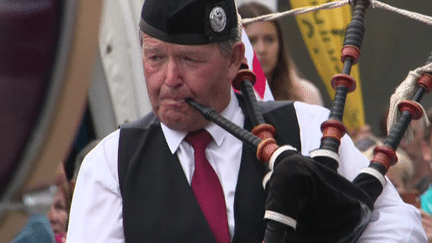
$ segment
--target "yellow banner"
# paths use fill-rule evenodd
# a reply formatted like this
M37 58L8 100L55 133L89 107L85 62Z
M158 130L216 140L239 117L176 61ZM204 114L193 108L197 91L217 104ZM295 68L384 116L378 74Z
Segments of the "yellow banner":
M341 73L344 65L341 61L341 52L343 45L345 31L351 20L351 5L346 5L341 8L326 10L321 10L305 14L297 15L296 20L307 48L318 72L325 85L327 91L333 100L335 92L331 85L332 76ZM351 68L351 76L357 81L357 87L355 91L348 94L344 114L343 122L349 131L360 128L365 123L361 84L360 80L358 63ZM302 7L319 5L332 1L326 0L290 0L292 9Z

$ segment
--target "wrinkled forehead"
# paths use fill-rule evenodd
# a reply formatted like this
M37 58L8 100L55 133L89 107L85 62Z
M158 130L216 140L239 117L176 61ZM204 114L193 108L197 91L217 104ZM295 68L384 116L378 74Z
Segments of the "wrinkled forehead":
M142 39L142 45L144 53L146 52L153 51L161 51L174 50L180 52L197 53L201 53L205 52L214 51L214 48L218 48L216 43L205 44L199 45L191 45L177 44L171 43L155 38L144 33L143 32Z

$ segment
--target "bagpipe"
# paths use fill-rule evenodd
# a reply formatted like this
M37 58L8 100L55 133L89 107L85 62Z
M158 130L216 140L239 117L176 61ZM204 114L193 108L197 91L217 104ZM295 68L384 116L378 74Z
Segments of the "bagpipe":
M356 0L354 4L352 21L347 28L341 58L343 65L343 72L333 76L332 85L336 92L328 120L321 124L322 137L320 147L310 153L308 157L302 155L289 145L279 146L274 138L277 129L265 122L253 89L253 84L256 79L254 73L242 67L233 83L233 87L241 92L244 97L247 111L254 127L251 132L244 130L218 114L215 110L188 99L187 103L199 111L205 118L217 124L255 150L258 159L268 165L268 172L263 181L268 194L265 206L266 210L264 218L267 222L264 243L287 242L356 242L370 221L375 202L381 193L387 182L385 176L389 168L398 161L395 151L412 119L422 118L423 110L418 103L424 94L432 90L432 73L424 73L417 81L417 88L411 99L400 102L398 108L401 114L382 145L378 146L374 149L374 156L369 165L365 168L351 181L337 173L339 162L338 150L346 130L342 120L347 94L355 90L356 82L350 75L351 67L358 62L361 45L365 29L363 23L365 11L370 4L368 0ZM432 63L432 54L427 62Z

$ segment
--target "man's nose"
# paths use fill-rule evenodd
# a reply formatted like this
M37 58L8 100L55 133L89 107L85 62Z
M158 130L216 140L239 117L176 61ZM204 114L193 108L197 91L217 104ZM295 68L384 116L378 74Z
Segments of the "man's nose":
M171 87L178 87L182 85L182 77L181 72L182 74L182 69L180 63L176 60L172 60L172 59L168 61L167 65L165 82L166 84L167 85Z

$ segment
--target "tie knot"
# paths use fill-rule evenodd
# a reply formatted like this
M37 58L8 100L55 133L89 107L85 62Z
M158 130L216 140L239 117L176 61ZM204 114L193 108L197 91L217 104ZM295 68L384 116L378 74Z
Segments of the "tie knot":
M185 139L185 141L189 143L194 149L206 149L208 145L212 139L212 136L206 130L202 129L195 132L188 133Z

